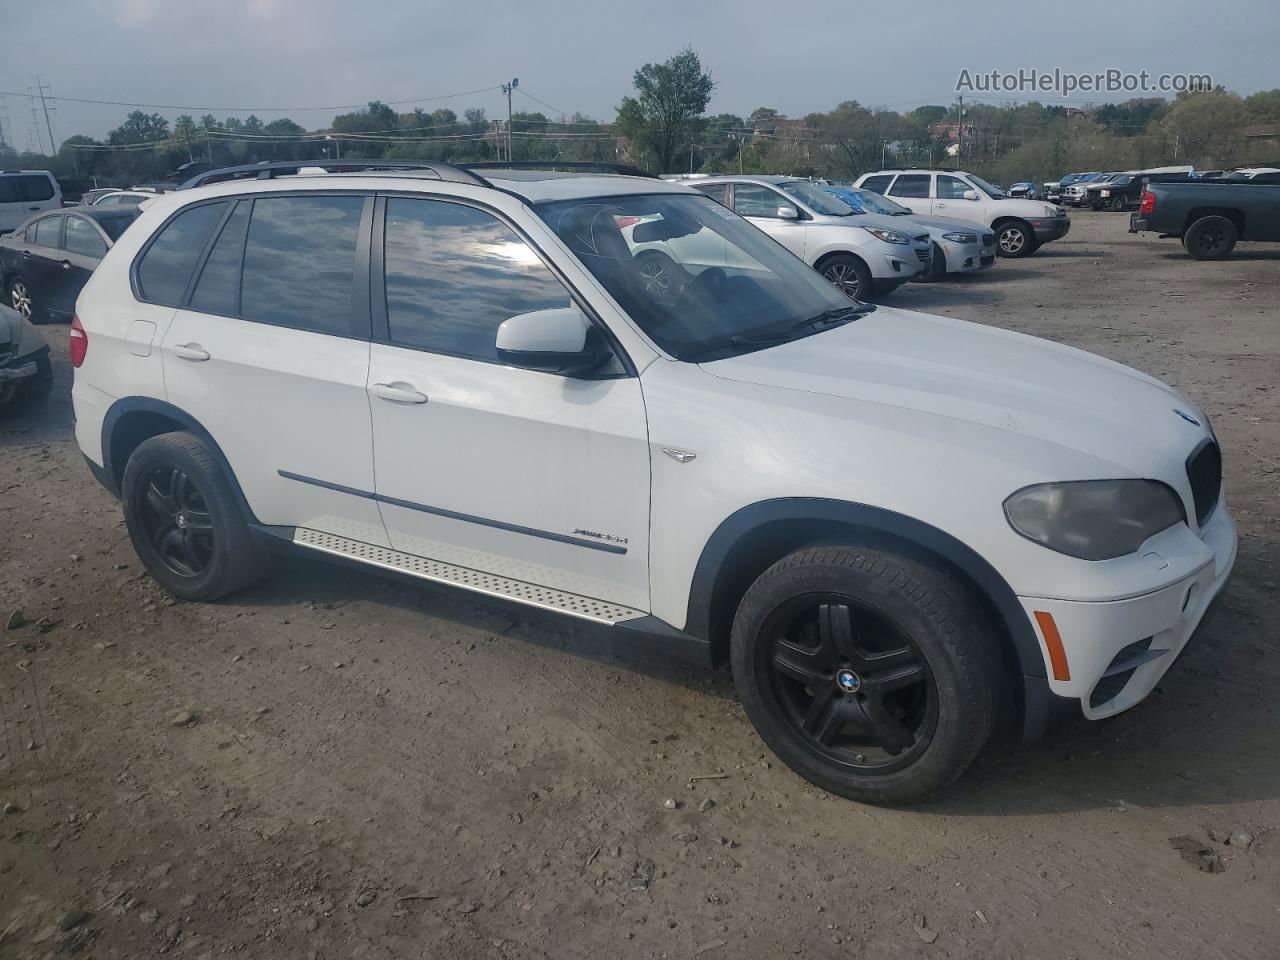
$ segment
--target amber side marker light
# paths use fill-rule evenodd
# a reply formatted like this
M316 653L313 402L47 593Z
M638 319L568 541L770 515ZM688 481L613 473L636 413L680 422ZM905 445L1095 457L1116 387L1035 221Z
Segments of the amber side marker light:
M1049 654L1054 680L1070 681L1070 673L1065 652L1057 625L1050 613L1042 611L1036 611L1034 615L1044 638Z

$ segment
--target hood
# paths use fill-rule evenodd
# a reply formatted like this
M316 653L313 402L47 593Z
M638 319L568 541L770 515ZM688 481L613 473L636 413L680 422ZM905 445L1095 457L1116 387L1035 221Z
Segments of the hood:
M1036 438L1101 458L1135 475L1155 476L1166 467L1170 450L1189 452L1208 430L1188 423L1173 411L1180 408L1205 424L1205 418L1175 390L1153 378L1112 361L1056 343L979 324L885 307L847 325L768 349L702 365L708 373L731 380L906 408Z
M1007 198L991 201L992 206L988 208L987 213L992 220L1006 214L1038 219L1058 215L1060 211L1052 204L1046 201L1023 198L1005 197ZM1053 209L1052 213L1046 212Z
M904 234L914 239L923 236L927 237L926 229L916 217L901 217L872 213L863 213L850 216L825 218L824 222L831 225L852 226L872 226Z

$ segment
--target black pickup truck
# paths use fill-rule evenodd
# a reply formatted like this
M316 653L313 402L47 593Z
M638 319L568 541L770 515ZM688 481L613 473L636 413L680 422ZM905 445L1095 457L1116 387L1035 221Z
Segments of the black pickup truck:
M1163 237L1180 237L1186 250L1195 259L1210 260L1226 258L1239 240L1269 242L1280 242L1280 183L1255 180L1194 180L1166 183L1149 183L1143 191L1139 209L1131 215L1129 233L1154 232Z

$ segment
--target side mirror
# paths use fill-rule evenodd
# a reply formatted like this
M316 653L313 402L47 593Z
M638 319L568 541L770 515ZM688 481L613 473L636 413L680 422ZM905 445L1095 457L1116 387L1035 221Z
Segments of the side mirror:
M575 306L564 308L547 309L515 315L502 322L497 331L495 344L498 357L505 363L521 368L568 375L584 373L603 364L612 354L585 315Z
M977 191L972 189L968 189L963 193L964 199L971 201L976 201L979 199L979 195Z
M780 205L776 210L776 217L785 220L798 220L800 217L799 210L794 206L788 204Z

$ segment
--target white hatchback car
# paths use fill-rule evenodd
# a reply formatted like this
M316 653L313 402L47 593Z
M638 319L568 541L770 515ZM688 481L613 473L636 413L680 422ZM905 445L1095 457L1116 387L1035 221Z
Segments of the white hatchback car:
M999 715L1021 714L1024 733L1035 734L1055 707L1098 719L1132 707L1149 693L1190 639L1233 567L1237 537L1221 493L1219 448L1205 415L1179 392L1139 372L1074 349L978 324L856 303L723 205L682 186L650 178L430 166L279 178L272 174L158 197L111 250L82 293L70 336L77 438L94 474L122 499L127 528L145 568L173 595L197 601L224 596L265 574L269 544L322 554L604 624L676 656L730 663L747 714L776 755L813 783L860 801L920 799L959 776L983 747ZM637 252L659 249L679 268L683 250L720 247L722 263L690 270L677 298L645 285Z
M1001 190L975 175L963 171L913 169L909 170L887 170L865 174L854 185L888 196L919 214L954 217L983 224L995 232L998 252L1001 256L1018 257L1030 255L1042 245L1065 236L1070 228L1070 220L1062 207L1035 200L1008 197Z

